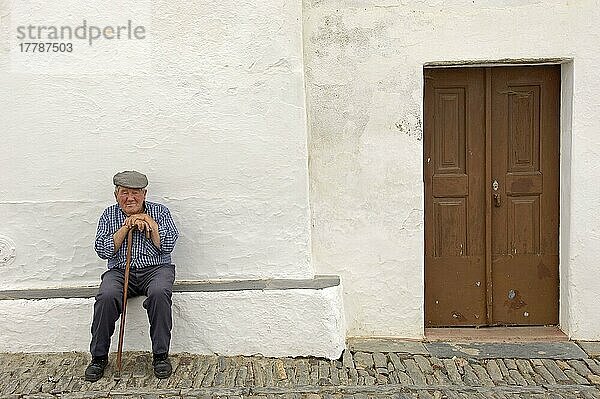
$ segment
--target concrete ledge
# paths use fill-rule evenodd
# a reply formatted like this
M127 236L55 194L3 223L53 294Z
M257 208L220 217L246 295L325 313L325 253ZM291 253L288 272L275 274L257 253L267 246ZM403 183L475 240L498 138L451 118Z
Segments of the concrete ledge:
M323 289L340 285L340 276L318 275L311 279L279 279L257 280L214 280L192 281L176 281L173 288L173 292L208 292L231 291L260 290L320 289ZM0 290L0 300L37 299L66 298L90 298L95 297L99 286L91 286L89 287L72 287L45 289L11 290Z
M483 359L505 358L522 359L584 359L588 357L586 353L574 342L540 342L518 343L461 343L433 342L423 344L432 357L447 358L457 357Z
M259 354L270 357L314 356L335 359L340 357L345 347L345 324L342 300L342 290L338 277L318 277L310 280L180 283L173 295L173 326L171 352L186 352L200 354L218 354L230 356ZM96 287L74 289L21 291L17 295L3 292L5 300L0 300L0 352L40 352L87 351L89 347L91 321ZM128 303L125 342L125 351L150 351L149 327L146 312L142 305L144 297L134 297ZM111 349L116 351L119 320ZM72 296L64 299L67 293Z
M347 347L352 351L368 352L369 353L380 352L384 353L391 352L414 355L416 354L425 355L429 355L429 353L422 342L410 341L405 339L395 338L362 337L361 337L351 337L347 338Z

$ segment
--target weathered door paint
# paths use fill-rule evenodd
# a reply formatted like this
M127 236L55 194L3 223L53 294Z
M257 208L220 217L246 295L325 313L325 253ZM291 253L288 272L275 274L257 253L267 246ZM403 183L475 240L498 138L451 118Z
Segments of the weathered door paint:
M425 312L427 326L535 325L558 323L559 114L560 66L459 68L425 69L424 173L425 185Z
M485 152L485 77L483 69L470 68L454 69L425 70L425 133L424 137L425 153L424 163L425 183L425 260L426 322L428 326L447 325L480 325L486 323L485 224L485 192L484 188Z

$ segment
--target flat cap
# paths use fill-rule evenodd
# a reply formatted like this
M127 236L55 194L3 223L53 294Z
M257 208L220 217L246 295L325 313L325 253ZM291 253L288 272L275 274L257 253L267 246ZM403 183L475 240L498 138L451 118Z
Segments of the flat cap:
M145 188L148 184L148 180L146 176L140 172L134 171L124 171L116 174L113 178L113 182L115 186L119 186L128 188L139 189Z

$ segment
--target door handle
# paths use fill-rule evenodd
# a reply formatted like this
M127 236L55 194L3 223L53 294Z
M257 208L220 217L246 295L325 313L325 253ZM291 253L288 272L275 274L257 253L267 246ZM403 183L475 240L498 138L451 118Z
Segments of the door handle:
M501 205L501 195L497 192L499 188L499 184L497 180L495 179L492 183L492 188L494 192L493 196L494 202L494 206L496 207L500 207Z

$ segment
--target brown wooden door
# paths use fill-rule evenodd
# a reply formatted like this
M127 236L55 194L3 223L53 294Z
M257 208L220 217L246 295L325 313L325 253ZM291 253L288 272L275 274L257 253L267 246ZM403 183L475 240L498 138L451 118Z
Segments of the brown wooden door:
M560 66L536 66L532 67L461 68L425 69L424 130L425 231L425 326L537 325L558 323L558 199L559 159L558 155Z

